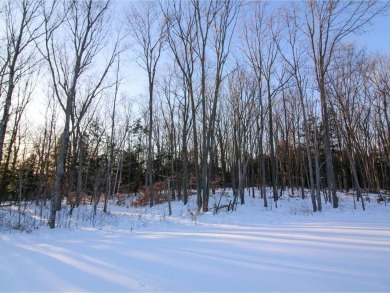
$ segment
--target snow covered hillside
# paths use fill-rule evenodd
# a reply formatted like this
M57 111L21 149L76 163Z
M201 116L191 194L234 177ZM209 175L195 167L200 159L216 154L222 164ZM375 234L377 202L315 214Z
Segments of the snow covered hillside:
M186 208L180 203L172 202L173 215L168 217L168 208L166 204L156 206L151 209L111 205L111 213L90 225L80 225L87 222L88 206L74 211L72 222L60 221L62 228L51 230L42 225L31 234L5 231L0 234L0 291L60 291L64 292L87 291L173 291L180 292L207 291L374 291L390 291L389 267L390 263L390 205L373 201L366 203L366 211L353 208L352 198L340 195L340 207L334 210L330 204L325 205L322 212L311 214L309 199L303 200L295 198L280 200L278 208L263 208L259 198L246 198L247 203L232 213L222 209L216 216L211 212L199 215L194 212L194 198Z

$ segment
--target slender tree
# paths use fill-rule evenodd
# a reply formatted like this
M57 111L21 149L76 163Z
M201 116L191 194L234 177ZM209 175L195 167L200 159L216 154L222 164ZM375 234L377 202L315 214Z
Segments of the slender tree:
M153 151L152 140L153 118L153 104L155 81L158 63L162 52L165 39L165 23L166 21L159 12L159 8L154 1L148 1L135 4L134 3L126 14L126 18L129 30L129 32L132 36L139 49L137 49L138 60L138 64L147 72L148 80L149 110L148 141L147 172L146 175L146 185L149 189L150 203L150 207L154 206L153 185L153 176L152 167Z

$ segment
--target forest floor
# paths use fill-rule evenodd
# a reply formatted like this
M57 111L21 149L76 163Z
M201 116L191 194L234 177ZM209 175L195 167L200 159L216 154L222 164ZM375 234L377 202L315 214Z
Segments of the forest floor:
M97 217L92 217L90 206L84 206L74 210L72 217L65 217L66 210L58 216L59 228L51 230L45 225L34 224L34 231L27 233L3 228L0 234L0 292L14 291L105 292L133 291L162 292L183 292L216 291L220 292L267 291L333 291L351 291L390 292L390 203L377 203L373 194L371 202L366 202L366 211L362 210L359 202L355 210L351 195L339 194L340 202L339 208L333 209L330 203L324 204L321 212L312 213L310 199L284 198L278 202L278 208L273 207L263 208L261 199L246 196L246 205L238 205L236 211L219 210L216 215L212 211L198 215L195 211L195 198L191 198L187 207L179 202L172 202L172 215L168 216L168 204L163 204L150 208L136 208L127 203L119 207L112 202L109 215L98 212ZM25 206L23 211L31 213L31 219L38 222L37 210ZM210 199L210 206L219 201L219 193ZM232 199L230 193L220 200L223 204ZM0 224L7 221L3 212Z

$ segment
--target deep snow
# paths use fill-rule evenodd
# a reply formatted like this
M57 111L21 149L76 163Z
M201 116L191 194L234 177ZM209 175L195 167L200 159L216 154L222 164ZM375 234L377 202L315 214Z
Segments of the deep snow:
M247 205L239 206L235 212L220 211L216 216L211 212L197 216L193 211L194 198L186 208L181 203L173 202L173 215L169 217L167 204L146 208L118 207L112 203L110 218L101 221L99 225L86 227L75 224L70 227L52 230L42 226L31 234L3 231L0 235L0 291L63 291L182 291L339 291L390 291L390 205L379 204L374 201L367 202L365 213L359 206L355 211L351 198L340 195L340 208L334 209L328 203L320 213L312 213L310 209L310 199L280 199L278 208L263 208L261 199L246 196ZM87 210L80 209L73 217L81 219L77 214ZM211 205L220 198L210 200Z

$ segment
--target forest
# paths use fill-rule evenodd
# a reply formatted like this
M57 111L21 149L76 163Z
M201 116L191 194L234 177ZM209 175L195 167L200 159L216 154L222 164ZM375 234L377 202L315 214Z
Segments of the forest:
M124 195L137 194L136 205L152 206L162 201L179 201L186 205L190 196L195 196L198 211L207 212L210 208L209 198L218 189L232 189L235 204L245 204L244 191L260 191L262 206L277 206L280 195L311 198L312 212L321 211L323 202L331 202L334 209L338 207L337 191L351 192L364 210L366 193L378 193L383 200L390 200L390 52L373 53L353 42L354 36L364 34L376 17L388 13L389 1L366 1L316 0L280 2L227 0L209 1L167 1L23 0L0 0L0 208L28 202L50 207L49 226L55 229L57 212L66 204L74 208L85 204L107 212L108 201L115 199L120 205ZM138 83L132 82L130 76L137 77ZM141 88L141 94L134 94L136 88Z

